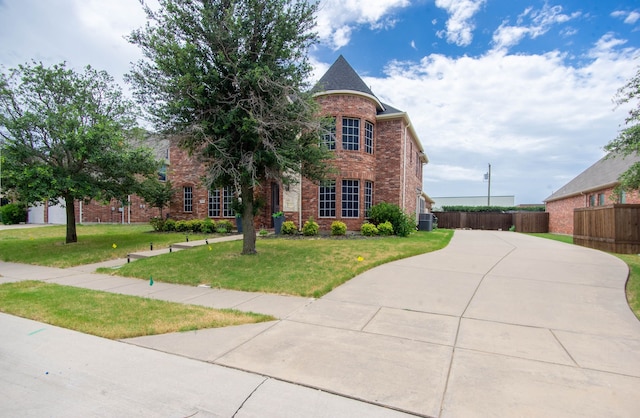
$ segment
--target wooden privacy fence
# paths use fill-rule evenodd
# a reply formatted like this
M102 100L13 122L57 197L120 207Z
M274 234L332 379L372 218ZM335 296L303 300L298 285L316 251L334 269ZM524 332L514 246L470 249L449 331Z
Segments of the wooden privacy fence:
M439 228L456 229L466 228L470 229L493 230L508 230L514 225L517 232L532 233L544 233L548 232L549 215L547 212L527 212L505 213L483 212L433 212L438 219L437 224Z
M573 239L575 244L610 252L628 254L635 254L640 253L640 205L619 204L612 205L574 209L574 232Z

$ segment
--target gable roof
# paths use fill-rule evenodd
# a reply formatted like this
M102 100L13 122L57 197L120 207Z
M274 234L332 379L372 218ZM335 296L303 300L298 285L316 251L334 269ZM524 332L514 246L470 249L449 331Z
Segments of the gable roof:
M544 200L546 202L554 201L584 193L592 192L614 186L619 183L618 178L623 173L633 164L640 161L640 155L623 156L614 154L608 154L551 195Z

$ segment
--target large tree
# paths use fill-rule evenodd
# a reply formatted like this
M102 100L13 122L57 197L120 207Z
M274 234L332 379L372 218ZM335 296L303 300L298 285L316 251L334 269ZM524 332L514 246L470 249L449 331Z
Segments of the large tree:
M306 0L159 0L160 8L156 11L146 8L148 19L147 25L131 34L130 41L141 48L146 58L135 64L129 77L138 98L151 115L159 131L179 136L181 145L205 162L208 187L232 186L242 202L239 206L243 221L243 254L254 254L256 237L254 225L255 204L253 191L265 180L292 182L299 173L310 179L319 180L325 176L327 152L318 145L322 122L317 116L317 106L306 83L312 70L307 57L307 49L316 42L316 35L312 31L317 3Z
M115 198L126 200L125 196L136 191L141 175L152 175L159 166L148 149L131 147L132 138L127 135L142 132L134 128L136 120L133 103L123 97L121 90L106 72L96 70L88 66L80 73L66 67L64 63L46 67L41 64L33 63L15 68L0 76L0 136L3 140L3 186L14 190L21 201L26 204L63 201L66 208L66 243L77 242L74 201L95 199L104 200Z
M625 105L636 101L635 106L630 109L625 121L626 128L621 131L617 138L608 143L604 149L617 155L640 155L640 99L640 68L637 73L622 87L618 91L613 101L619 106ZM635 163L625 172L620 176L620 188L627 191L636 190L640 190L640 163Z

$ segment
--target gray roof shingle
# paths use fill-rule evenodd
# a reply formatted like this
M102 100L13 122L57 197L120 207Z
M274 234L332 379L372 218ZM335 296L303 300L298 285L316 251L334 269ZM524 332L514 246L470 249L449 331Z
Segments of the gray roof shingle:
M313 92L317 92L337 90L347 90L365 93L375 97L373 93L342 55L341 54L338 58L317 83L312 90Z
M545 202L557 200L582 193L589 192L609 187L617 183L619 176L635 163L640 161L640 156L636 155L625 156L610 154L601 159L544 200Z

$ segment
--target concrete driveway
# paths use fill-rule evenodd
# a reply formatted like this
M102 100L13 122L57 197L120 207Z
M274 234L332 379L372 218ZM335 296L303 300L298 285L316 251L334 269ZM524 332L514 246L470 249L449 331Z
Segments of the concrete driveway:
M212 363L201 367L222 367L228 374L248 370L256 394L247 395L244 387L238 397L246 407L259 405L256 416L280 416L287 410L290 416L336 416L360 416L407 413L433 417L542 416L569 417L636 416L640 408L640 324L627 305L623 288L629 271L623 261L602 252L514 233L487 231L456 231L451 244L443 250L391 263L366 272L318 300L293 299L286 309L278 308L280 320L270 323L129 339L125 344L113 342L124 357L127 350L151 348L151 357L171 354ZM254 310L267 312L290 300L281 297L254 302ZM42 270L48 281L70 281L82 286L81 273L64 277ZM146 379L163 381L179 371L163 367L162 358L157 359L157 376ZM114 291L134 286L114 282L112 290L106 285L107 277L90 278L104 290ZM341 395L306 403L309 392ZM17 272L2 273L15 265L0 264L0 275L19 277ZM199 295L183 301L206 299L214 306L221 299ZM338 402L355 402L356 410L336 406ZM166 287L162 292L169 299L172 291ZM146 373L146 362L140 362L141 371ZM219 416L233 415L220 409ZM268 377L268 385L256 378ZM278 389L277 385L302 391ZM215 406L200 409L212 412ZM93 342L96 337L81 336ZM12 383L0 380L2 387ZM271 408L279 401L280 409ZM151 380L150 387L159 390Z

